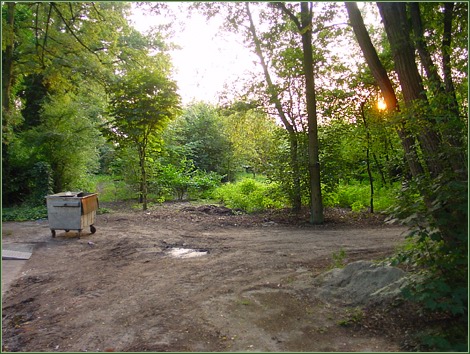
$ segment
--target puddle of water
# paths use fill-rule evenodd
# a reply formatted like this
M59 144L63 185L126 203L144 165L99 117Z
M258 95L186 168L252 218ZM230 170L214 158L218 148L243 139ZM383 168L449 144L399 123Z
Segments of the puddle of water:
M172 248L169 252L170 256L177 258L191 258L203 256L208 254L208 251L202 251L193 249L177 248Z

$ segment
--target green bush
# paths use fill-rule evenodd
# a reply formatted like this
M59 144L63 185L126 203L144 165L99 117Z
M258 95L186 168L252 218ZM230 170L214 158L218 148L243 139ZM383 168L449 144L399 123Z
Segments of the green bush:
M249 213L266 210L285 207L288 203L287 199L282 193L277 183L260 182L251 178L245 178L235 183L228 183L216 188L213 194L212 194L214 198L221 201L228 207L234 209L240 209Z
M323 191L323 202L324 206L329 207L337 206L345 208L350 208L355 212L359 212L364 210L370 208L370 187L368 183L361 183L357 181L351 181L347 184L339 184L335 190ZM374 190L374 211L384 211L396 204L396 196L399 192L401 184L397 183L391 186L376 186Z
M346 208L351 208L356 211L360 211L360 209L367 207L370 203L370 189L369 185L364 184L364 185L357 182L353 182L355 183L345 185L340 183L337 190L338 196L338 206Z
M222 176L215 172L206 172L195 168L191 160L182 161L182 167L179 168L171 164L167 165L159 166L158 171L155 178L150 182L149 187L150 192L156 194L154 195L163 200L170 200L175 199L179 200L188 199L203 199L209 197L213 189L220 185Z
M322 184L322 198L323 206L326 207L335 207L339 205L339 196L337 191L327 187L326 185Z
M133 199L133 198L137 198L137 192L134 187L129 185L118 176L112 175L92 175L89 180L88 186L83 186L87 188L78 188L81 190L92 192L97 192L100 202L109 202Z
M440 313L448 318L445 328L435 328L433 332L422 337L424 350L443 351L467 351L468 335L468 196L468 187L466 181L458 181L444 175L432 180L419 180L407 186L402 195L398 200L398 205L393 213L394 221L399 220L410 229L407 236L408 241L391 260L393 265L406 264L418 275L402 292L405 297L422 305L424 311L432 313ZM417 198L413 201L412 196L417 194L418 187L422 190L428 190L433 199L427 201L431 208L423 208L423 198Z

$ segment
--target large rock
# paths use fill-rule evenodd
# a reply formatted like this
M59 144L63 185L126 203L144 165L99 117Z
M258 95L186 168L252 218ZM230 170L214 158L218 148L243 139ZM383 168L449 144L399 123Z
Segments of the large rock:
M337 301L353 306L362 305L368 303L381 301L398 296L401 288L406 284L406 273L402 270L398 268L389 266L379 265L369 261L358 261L349 264L343 268L336 268L322 274L315 279L315 282L318 287L318 295L323 299L330 302Z

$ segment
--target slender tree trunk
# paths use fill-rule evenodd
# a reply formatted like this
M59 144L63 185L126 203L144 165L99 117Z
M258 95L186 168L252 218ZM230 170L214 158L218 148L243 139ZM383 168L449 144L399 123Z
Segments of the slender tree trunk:
M306 2L301 2L301 15L303 58L303 62L305 75L306 89L306 96L308 123L308 160L310 179L311 206L310 215L310 224L322 224L324 220L321 192L320 170L318 140L318 133L317 120L315 87L313 61L312 36L312 16L309 7L310 3Z
M145 163L146 157L145 148L141 146L139 146L139 148L140 172L141 176L140 177L140 188L139 203L142 203L144 212L148 208L147 203L147 193L148 195L147 187L147 172L145 167Z
M372 156L379 172L383 185L385 185L387 184L387 180L386 180L382 165L379 162L375 153L372 153Z
M365 115L364 108L365 102L361 102L361 115L366 132L366 164L370 187L370 212L374 214L374 189L373 178L370 165L370 134L368 126Z
M287 131L289 136L291 165L293 172L293 195L292 197L293 211L298 212L301 208L301 198L300 175L300 168L298 160L298 141L297 134L287 118L271 78L266 62L265 62L259 39L257 35L248 1L245 5L250 25L249 29L252 36L255 47L255 51L260 60L268 88L271 101L274 104L279 116Z

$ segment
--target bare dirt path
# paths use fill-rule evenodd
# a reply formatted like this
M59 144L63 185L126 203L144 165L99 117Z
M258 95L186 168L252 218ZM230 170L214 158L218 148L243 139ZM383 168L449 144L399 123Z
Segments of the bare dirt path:
M154 208L148 212L123 210L97 216L96 234L83 233L80 240L74 232L59 231L53 240L46 222L3 223L3 243L27 243L36 245L33 254L3 297L3 351L298 351L400 351L399 343L383 333L374 335L339 325L351 309L317 299L312 279L332 265L332 253L344 249L348 261L378 259L390 254L403 239L404 228L384 226L379 222L357 224L332 222L317 227L288 223L282 217L230 215L227 210L210 207L197 208L184 203ZM177 249L191 249L196 257L178 258L170 254Z

